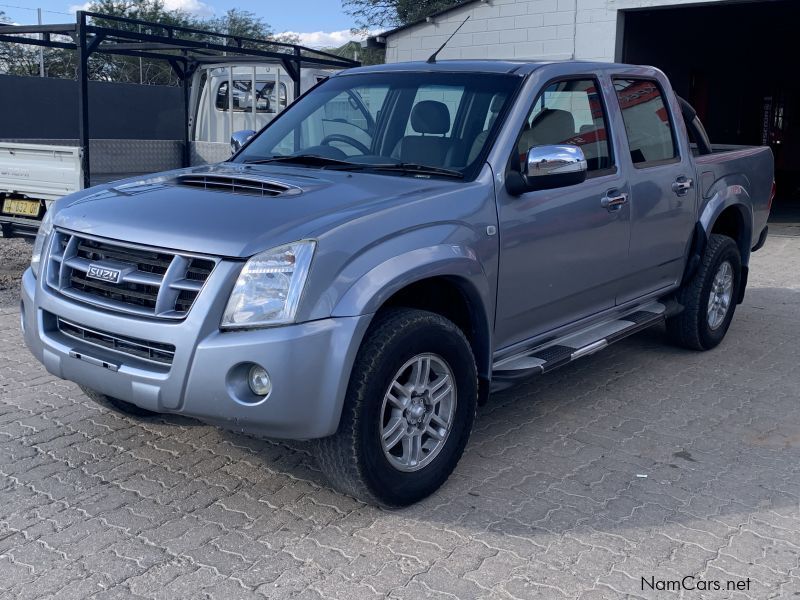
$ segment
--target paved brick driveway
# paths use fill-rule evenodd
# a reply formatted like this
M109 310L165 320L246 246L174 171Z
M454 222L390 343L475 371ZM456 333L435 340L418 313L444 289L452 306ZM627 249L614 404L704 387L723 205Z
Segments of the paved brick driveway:
M684 591L683 598L762 598L798 596L800 584L800 238L774 237L753 260L752 286L724 345L712 353L696 354L665 346L658 331L646 332L526 386L495 396L481 412L472 440L457 471L441 492L410 510L384 512L330 492L304 446L276 444L234 435L186 420L138 422L110 414L89 403L73 385L52 378L32 360L21 343L15 306L0 310L0 598L313 598L430 597L557 598L680 597L677 592L643 590L642 576L656 587L691 574L695 581L720 581L722 591ZM728 579L749 591L725 591Z

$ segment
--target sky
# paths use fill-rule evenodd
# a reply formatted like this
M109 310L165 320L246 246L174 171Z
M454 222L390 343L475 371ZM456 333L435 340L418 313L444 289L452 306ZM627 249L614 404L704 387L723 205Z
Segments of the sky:
M164 0L168 8L181 8L201 16L220 15L232 7L254 12L272 26L276 32L291 32L299 34L302 44L312 47L328 47L340 45L353 38L349 31L354 25L354 19L343 11L340 0ZM59 23L72 21L74 12L82 3L78 0L0 0L0 8L13 22L21 24L34 24L37 18L36 8L42 8L42 20L46 23Z

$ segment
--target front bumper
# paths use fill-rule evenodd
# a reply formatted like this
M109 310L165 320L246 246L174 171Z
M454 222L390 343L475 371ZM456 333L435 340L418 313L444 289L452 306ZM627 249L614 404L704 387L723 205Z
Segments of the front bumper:
M72 301L40 285L29 269L24 274L22 284L22 324L26 345L51 374L152 411L186 415L235 431L276 438L307 439L328 436L336 431L352 365L370 318L366 316L331 318L288 326L245 331L222 332L218 329L220 301L207 286L185 320L180 322L166 322L115 314ZM55 323L57 317L96 330L176 346L172 365L154 365L64 336ZM247 392L245 365L250 363L262 365L271 375L273 390L266 399L258 399ZM114 365L114 370L103 366L103 362Z

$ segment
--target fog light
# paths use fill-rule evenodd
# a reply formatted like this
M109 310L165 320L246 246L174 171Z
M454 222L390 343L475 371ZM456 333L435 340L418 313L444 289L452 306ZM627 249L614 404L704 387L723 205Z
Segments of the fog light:
M269 395L272 389L272 385L270 377L266 370L262 367L258 365L254 365L249 369L248 383L251 390L255 395L265 397Z

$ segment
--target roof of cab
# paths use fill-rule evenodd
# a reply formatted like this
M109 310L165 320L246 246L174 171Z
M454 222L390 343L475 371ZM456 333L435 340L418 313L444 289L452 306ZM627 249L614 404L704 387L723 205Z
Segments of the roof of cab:
M391 63L352 68L347 70L346 74L384 72L463 72L486 73L527 74L538 67L549 63L541 62L532 62L497 60L440 60L434 63L422 61Z
M508 60L477 59L473 60L439 60L434 63L429 63L424 61L402 62L351 68L341 72L342 75L366 73L405 72L462 72L496 74L513 74L524 76L544 66L554 64L555 61L516 61ZM581 66L591 65L592 69L600 70L612 67L621 67L630 65L584 61L557 61L561 65Z

